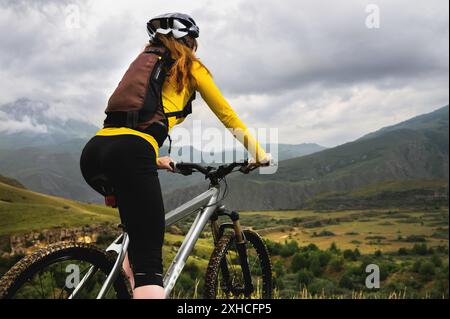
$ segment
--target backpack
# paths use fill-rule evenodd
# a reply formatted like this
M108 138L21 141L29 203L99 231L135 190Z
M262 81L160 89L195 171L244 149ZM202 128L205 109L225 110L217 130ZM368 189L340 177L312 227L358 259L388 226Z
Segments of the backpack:
M157 138L158 142L161 146L168 134L168 118L173 116L179 118L188 116L192 111L192 102L195 98L195 92L182 110L177 112L165 113L162 101L162 91L163 85L168 73L174 62L170 55L170 51L162 46L148 46L131 64L113 93L109 99L105 112L107 116L104 122L104 127L126 127L148 133L153 135L160 132L162 125L165 132L162 138Z

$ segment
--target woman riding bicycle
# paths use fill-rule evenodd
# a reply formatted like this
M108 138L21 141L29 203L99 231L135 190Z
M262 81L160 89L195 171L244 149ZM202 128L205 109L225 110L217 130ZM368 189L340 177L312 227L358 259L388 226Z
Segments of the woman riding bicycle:
M162 249L165 229L164 207L157 169L173 170L170 164L173 160L167 156L158 158L158 151L167 137L170 129L182 122L191 111L191 103L197 90L214 113L227 128L239 131L234 135L246 148L254 158L252 165L267 165L270 160L270 155L265 153L224 98L215 84L209 71L195 55L199 30L194 20L186 14L174 13L159 16L150 20L147 25L150 41L143 51L130 66L115 91L109 99L104 126L84 147L80 161L81 170L87 184L105 196L106 192L100 181L108 180L113 187L121 219L130 237L130 245L124 267L132 285L134 298L164 298L163 280Z

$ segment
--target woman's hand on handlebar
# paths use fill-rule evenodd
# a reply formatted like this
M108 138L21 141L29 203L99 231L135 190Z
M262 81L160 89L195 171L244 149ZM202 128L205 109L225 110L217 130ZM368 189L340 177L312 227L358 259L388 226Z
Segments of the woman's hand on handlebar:
M169 164L174 162L174 161L171 157L167 156L163 156L165 157L159 157L157 160L157 165L159 169L165 169L168 171L174 172L174 167Z
M270 153L266 153L266 154L265 158L257 162L253 159L250 159L248 162L248 168L254 168L264 166L268 166L270 165L272 161L272 157Z

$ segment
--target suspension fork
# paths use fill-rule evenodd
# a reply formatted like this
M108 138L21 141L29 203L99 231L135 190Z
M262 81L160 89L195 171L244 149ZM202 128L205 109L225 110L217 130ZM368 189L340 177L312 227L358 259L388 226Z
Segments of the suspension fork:
M224 227L229 227L230 225L229 223L219 226L218 219L219 216L227 216L231 219L233 228L236 236L237 243L244 243L245 239L242 228L240 222L239 212L233 211L225 210L224 206L220 206L222 207L217 208L213 215L212 215L210 219L211 223L211 229L215 245L222 235L224 231Z
M244 235L240 221L240 217L238 212L234 211L230 211L226 210L222 205L216 211L211 218L211 225L213 237L215 246L223 234L225 227L231 226L230 224L224 224L219 227L218 220L218 216L228 216L232 222L232 227L235 233L236 247L239 257L243 274L244 284L244 294L247 296L253 292L254 288L252 281L249 265L247 252L246 245L247 242ZM225 261L221 266L223 272L226 272L223 274L226 278L227 284L230 284L229 277L228 268Z

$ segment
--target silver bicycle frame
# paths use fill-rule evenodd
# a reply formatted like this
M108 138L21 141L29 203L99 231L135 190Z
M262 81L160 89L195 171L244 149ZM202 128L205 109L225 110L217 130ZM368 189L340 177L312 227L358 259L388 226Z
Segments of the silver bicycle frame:
M191 253L201 233L214 212L219 205L218 198L220 191L218 187L211 187L205 192L170 212L166 216L166 226L169 226L173 224L187 216L199 211L175 257L166 273L164 280L165 297L167 298L170 294L179 276L185 265L187 259Z
M165 216L165 223L166 227L171 225L197 212L198 213L175 257L165 275L163 280L164 284L165 295L166 299L170 294L177 280L201 233L214 212L219 205L218 200L220 190L218 186L216 187L210 187L208 190L175 209L169 212ZM124 231L105 251L115 251L118 255L114 264L96 299L102 299L109 290L121 269L129 243L128 236ZM69 297L69 299L73 299L85 282L86 282L99 270L92 266L85 275Z

